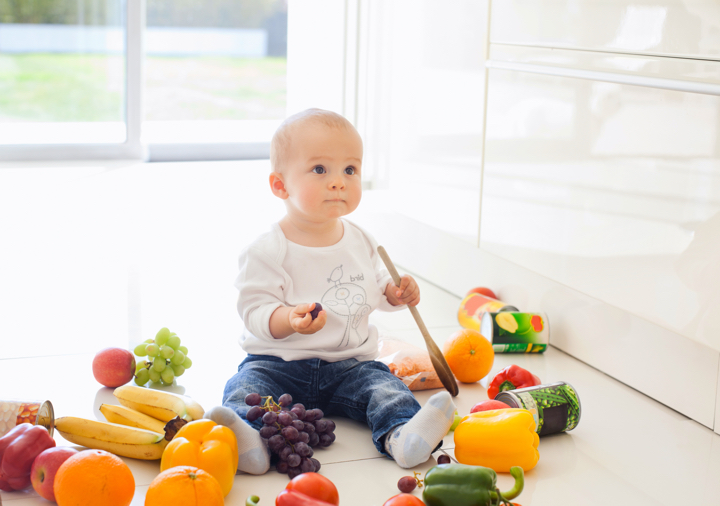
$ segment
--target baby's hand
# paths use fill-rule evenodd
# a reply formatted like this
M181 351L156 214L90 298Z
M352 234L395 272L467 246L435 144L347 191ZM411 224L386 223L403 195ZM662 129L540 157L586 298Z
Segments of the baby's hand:
M387 285L385 292L387 298L391 305L398 306L396 305L406 304L410 306L416 306L420 301L420 295L419 288L416 281L410 275L405 275L401 277L401 283L399 287L392 282Z
M301 304L293 308L288 316L290 325L295 332L302 334L312 334L323 328L327 319L327 314L325 310L321 310L313 321L311 313L315 306L315 302L308 304Z

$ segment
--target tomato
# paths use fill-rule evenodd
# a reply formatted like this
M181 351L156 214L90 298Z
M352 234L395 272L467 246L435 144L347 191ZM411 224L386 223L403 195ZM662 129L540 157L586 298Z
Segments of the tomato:
M405 493L401 493L388 499L382 506L425 506L425 503L414 495Z
M300 474L291 480L286 487L286 490L297 492L330 504L337 506L339 505L339 495L336 487L329 479L317 473L310 472Z
M500 401L492 400L486 400L488 401L483 401L475 405L469 412L472 413L483 411L502 409L509 409L510 406Z
M493 291L488 288L484 287L477 287L473 288L467 292L466 296L472 293L477 293L494 299L498 299L498 298Z

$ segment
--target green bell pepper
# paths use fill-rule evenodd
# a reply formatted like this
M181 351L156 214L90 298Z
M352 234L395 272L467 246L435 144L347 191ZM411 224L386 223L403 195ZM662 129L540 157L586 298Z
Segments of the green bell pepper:
M501 504L509 504L508 501L516 497L522 492L524 484L524 475L522 467L512 467L510 473L515 479L515 484L510 491L501 493L496 486L497 474L490 468L460 464L442 464L432 468L426 473L424 484L423 499L427 506L497 506Z

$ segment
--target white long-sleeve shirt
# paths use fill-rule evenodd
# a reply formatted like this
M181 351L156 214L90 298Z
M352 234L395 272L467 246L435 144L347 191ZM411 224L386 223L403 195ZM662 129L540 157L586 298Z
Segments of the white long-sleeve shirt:
M354 358L362 361L375 359L378 352L378 333L376 328L369 324L369 314L376 308L387 311L399 310L406 306L391 306L384 294L385 288L392 279L385 269L377 252L377 243L372 237L355 224L343 219L344 234L341 240L332 246L322 247L307 247L288 241L277 223L273 224L271 231L259 237L241 253L239 260L240 272L235 284L239 291L238 310L246 327L239 341L248 354L273 355L288 361L316 358L331 362ZM270 316L280 306L294 306L318 301L327 313L326 325L316 333L307 335L296 333L282 339L273 339L269 326Z

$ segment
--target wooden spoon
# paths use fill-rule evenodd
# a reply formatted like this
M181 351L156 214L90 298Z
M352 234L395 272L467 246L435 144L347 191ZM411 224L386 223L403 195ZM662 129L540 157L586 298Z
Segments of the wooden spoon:
M454 376L441 351L429 333L416 307L412 306L408 307L418 326L425 341L432 364L440 380L445 388L450 392L453 397L457 396L459 392L458 386L455 380ZM399 287L401 283L400 277L394 265L383 246L378 246L377 250L385 265L392 277L395 284Z

